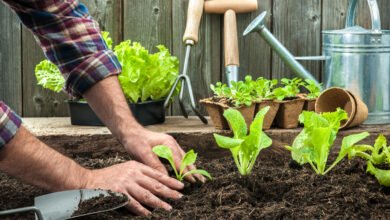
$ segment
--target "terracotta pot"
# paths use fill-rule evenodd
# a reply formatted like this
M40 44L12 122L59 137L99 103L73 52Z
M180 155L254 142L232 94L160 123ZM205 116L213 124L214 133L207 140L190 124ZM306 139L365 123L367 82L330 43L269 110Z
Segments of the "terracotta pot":
M256 106L254 116L262 109L267 106L271 107L270 108L266 115L264 119L263 125L263 129L265 130L270 129L273 123L280 106L280 102L278 102L270 100L265 100L267 101L264 101L256 103Z
M227 130L229 129L229 126L227 120L224 118L223 113L224 109L220 103L212 101L212 98L208 98L206 99L200 100L200 103L204 105L216 129Z
M305 101L304 99L298 98L297 99L291 100L282 101L280 102L280 106L277 114L275 120L276 125L281 128L289 129L293 128L297 128L299 123L298 122L299 115L301 114Z
M340 108L346 111L349 119L341 123L341 129L351 128L359 125L363 123L367 119L368 115L368 108L359 97L347 90L340 88L335 87L326 90L320 95L317 101L315 106L316 112L320 113L325 112L333 112Z

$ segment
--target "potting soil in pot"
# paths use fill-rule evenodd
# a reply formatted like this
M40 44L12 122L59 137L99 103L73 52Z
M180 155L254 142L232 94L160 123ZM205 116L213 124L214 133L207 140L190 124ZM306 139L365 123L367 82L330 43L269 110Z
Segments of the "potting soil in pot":
M239 176L234 162L230 156L217 159L206 159L204 154L199 154L199 162L197 166L210 172L213 176L213 180L203 185L195 185L186 188L183 192L186 196L179 201L169 201L174 208L171 213L160 210L155 210L152 215L153 219L278 219L284 218L295 219L387 219L390 215L390 189L379 186L375 178L365 173L364 161L355 160L351 162L345 160L331 172L325 176L318 176L308 167L300 167L291 162L289 152L279 151L283 153L275 153L268 149L263 151L259 157L251 175L246 177ZM34 197L46 193L34 187L28 186L4 174L0 174L0 206L2 210L32 205ZM99 168L129 160L125 153L119 155L91 153L92 154L75 154L76 161L87 167ZM132 216L124 207L118 210L84 217L78 219L146 219ZM26 215L12 216L3 219L34 219L33 215Z

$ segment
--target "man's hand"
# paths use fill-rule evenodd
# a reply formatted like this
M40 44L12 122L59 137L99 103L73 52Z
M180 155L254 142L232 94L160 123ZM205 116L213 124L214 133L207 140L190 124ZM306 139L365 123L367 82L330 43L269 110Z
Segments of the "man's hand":
M184 184L154 169L134 161L131 161L98 170L91 171L88 177L88 182L85 188L89 188L93 189L98 188L105 189L109 189L116 192L121 192L128 196L130 200L127 208L136 215L147 215L151 212L143 206L154 208L161 208L169 211L173 208L168 204L157 197L157 196L166 198L177 199L181 198L182 194L177 191L184 187Z
M134 159L143 163L165 174L168 174L164 166L160 161L158 157L152 152L152 147L159 145L165 145L171 148L173 155L175 164L177 169L180 169L181 162L183 157L184 157L185 153L173 137L162 133L153 132L145 129L141 129L131 135L128 140L123 143L126 149L129 153ZM187 175L185 179L191 182L196 182L196 179L202 182L205 182L205 178L201 175L195 174L197 175ZM196 169L195 165L190 165L184 172L184 173L190 170Z
M97 83L82 96L87 99L88 103L113 134L124 146L133 158L166 174L168 173L156 155L152 152L152 148L157 145L165 145L171 148L173 153L176 166L179 169L182 158L185 154L176 141L169 135L149 131L138 124L132 115L126 100L121 89L119 82L116 76L111 76ZM187 175L185 179L191 182L196 182L195 178L203 182L206 180L203 176L196 174L195 176ZM195 169L195 166L189 166L185 172L189 169Z

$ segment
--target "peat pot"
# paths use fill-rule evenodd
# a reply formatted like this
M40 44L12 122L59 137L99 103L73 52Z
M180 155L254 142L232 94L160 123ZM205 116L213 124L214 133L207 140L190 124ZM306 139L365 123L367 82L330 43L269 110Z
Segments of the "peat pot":
M164 100L157 101L148 101L140 103L128 103L133 115L140 124L144 126L163 123L165 121L165 117ZM71 121L71 125L94 126L105 126L96 115L90 107L87 102L83 101L67 101L69 105Z
M294 57L272 34L264 25L266 12L263 13L252 22L244 33L246 35L252 32L257 32L275 51L288 66L298 75L304 78L316 79L296 60L320 60L324 61L323 83L326 88L335 87L339 87L344 88L359 96L368 107L369 113L369 117L364 124L390 124L390 30L382 30L379 9L378 5L376 0L367 0L371 14L371 29L366 29L356 25L355 24L356 11L358 0L349 0L348 12L347 12L345 29L339 30L322 31L323 52L322 56L312 57Z

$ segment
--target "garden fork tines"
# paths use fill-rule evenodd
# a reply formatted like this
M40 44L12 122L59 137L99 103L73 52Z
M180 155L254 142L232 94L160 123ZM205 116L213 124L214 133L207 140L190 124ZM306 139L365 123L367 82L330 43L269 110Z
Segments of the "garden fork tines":
M184 102L184 91L187 87L190 99L191 107L193 111L200 119L204 124L208 123L206 118L201 114L197 107L195 103L195 99L193 94L192 85L189 76L187 75L190 55L191 47L195 45L198 41L198 35L202 14L203 14L204 0L189 0L187 19L186 29L183 38L183 40L186 46L186 51L184 63L183 70L182 74L178 76L164 104L165 109L168 105L175 91L180 82L182 82L180 91L179 96L179 102L181 110L185 118L188 118L188 114L185 107Z
M191 81L188 75L187 75L189 60L191 48L194 44L194 41L190 40L186 41L187 46L186 53L184 62L183 73L179 75L174 84L164 104L165 109L169 104L169 102L173 95L176 89L180 82L182 82L180 91L179 96L179 102L182 113L185 118L188 118L188 114L184 104L184 94L185 88L188 88L188 92L189 94L191 107L193 111L200 119L204 124L208 123L207 119L203 116L197 108L194 97L193 92Z

